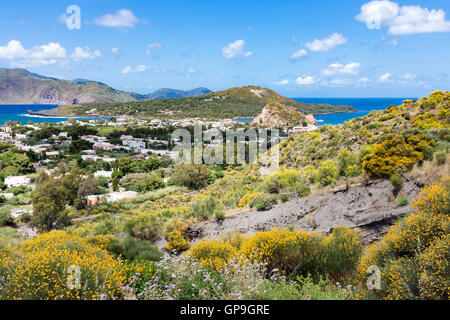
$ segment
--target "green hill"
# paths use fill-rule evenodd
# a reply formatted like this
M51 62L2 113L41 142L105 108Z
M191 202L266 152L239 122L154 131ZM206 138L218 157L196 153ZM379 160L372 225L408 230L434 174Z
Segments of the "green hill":
M355 112L354 108L347 106L335 106L323 104L308 104L297 102L282 96L269 89L256 86L245 86L207 94L200 97L193 97L173 99L167 99L121 103L86 104L81 106L62 106L56 111L60 115L68 115L85 116L86 112L95 108L102 116L137 115L141 117L176 118L195 118L218 119L244 117L254 117L261 113L262 109L269 103L280 103L287 106L291 106L306 114L315 114L341 112Z

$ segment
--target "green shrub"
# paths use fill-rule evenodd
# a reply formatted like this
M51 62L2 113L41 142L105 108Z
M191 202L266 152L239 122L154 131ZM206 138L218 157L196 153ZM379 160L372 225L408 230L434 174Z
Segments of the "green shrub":
M289 198L289 194L284 193L280 195L279 198L282 203L284 203L288 201L289 201L290 197Z
M447 159L447 154L444 152L440 152L442 153L437 153L436 156L436 160L438 164L438 165L442 165L446 163Z
M223 221L225 218L225 214L224 210L220 208L220 209L215 210L215 215L216 221Z
M209 220L213 215L218 208L219 205L217 200L214 197L210 196L205 199L196 203L193 207L193 212L195 216L201 220Z
M90 244L98 247L107 251L107 252L116 256L123 256L125 255L124 248L120 240L116 237L112 235L97 235L95 236L91 236L86 239L86 241Z
M322 161L321 161L318 167L318 181L321 185L326 186L334 183L339 175L339 171L335 161L330 159Z
M147 241L137 241L130 237L123 241L124 255L128 260L132 261L139 258L150 261L158 261L162 259L163 253L154 245Z
M403 188L404 182L404 181L401 175L400 174L396 174L392 176L391 175L390 181L392 185L394 188L394 192L397 193Z
M311 193L311 192L310 188L306 185L302 184L298 184L295 188L295 192L297 196L302 197L306 197L310 195Z
M1 210L0 211L0 227L8 225L11 225L13 222L13 220L11 216L9 211L5 209Z
M263 194L255 198L250 202L250 206L251 208L255 208L259 211L266 211L270 210L273 206L273 205L277 203L277 197L273 195L269 195Z
M407 206L409 202L407 197L400 197L397 202L397 203L399 207Z
M171 178L171 182L176 185L183 186L196 190L206 187L208 185L211 173L209 169L204 165L179 164L175 167L174 172Z

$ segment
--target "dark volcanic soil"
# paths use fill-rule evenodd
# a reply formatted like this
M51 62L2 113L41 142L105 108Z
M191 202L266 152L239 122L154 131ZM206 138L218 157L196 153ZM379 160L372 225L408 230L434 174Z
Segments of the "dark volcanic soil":
M385 180L380 180L357 186L353 186L346 190L329 192L304 198L298 198L277 206L266 212L244 211L228 217L222 222L207 222L195 225L188 231L194 242L202 238L213 238L231 231L239 231L245 234L251 234L259 231L268 230L278 227L282 228L293 227L297 230L316 231L328 233L338 226L347 226L351 228L359 228L361 232L361 237L366 244L377 240L388 231L389 227L393 225L398 219L410 213L412 209L410 205L399 207L396 198L393 194L393 188L390 182ZM412 181L406 181L398 196L406 196L411 204L416 199L422 186L418 182Z

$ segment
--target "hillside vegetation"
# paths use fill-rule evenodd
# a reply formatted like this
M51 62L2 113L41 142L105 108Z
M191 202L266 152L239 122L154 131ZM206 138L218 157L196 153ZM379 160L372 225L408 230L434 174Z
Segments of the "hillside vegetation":
M104 116L131 115L138 115L142 117L173 118L181 119L186 118L195 118L218 119L233 118L240 117L244 118L257 116L267 104L275 102L294 107L298 110L306 114L315 114L339 112L352 112L356 110L348 106L336 106L320 104L308 104L297 102L282 96L269 89L256 86L247 86L249 87L233 88L224 91L214 92L201 97L196 97L173 99L165 99L150 101L145 101L121 103L87 104L80 106L62 106L56 111L60 114L65 115L74 115L81 116L86 115L86 111L96 108L97 112Z
M448 152L450 135L449 128L450 114L450 92L436 91L429 98L425 97L415 102L405 100L401 106L392 106L383 111L374 111L364 117L353 119L342 125L334 126L327 125L320 127L319 131L308 134L302 134L296 135L281 143L281 164L290 167L309 169L316 168L321 164L336 164L335 159L348 157L348 162L352 159L360 164L363 172L370 177L389 177L398 170L404 172L411 168L414 164L431 158L434 152Z
M86 174L75 162L61 163L55 175L40 174L33 198L34 210L46 219L44 233L27 241L6 231L6 242L0 232L0 288L0 298L28 299L79 298L106 299L373 299L450 299L449 271L450 191L449 176L450 118L450 92L437 91L416 102L408 101L348 122L339 126L322 126L318 132L297 134L281 143L282 165L279 171L265 176L260 165L254 164L238 167L209 167L205 165L180 165L151 170L135 179L129 173L144 173L137 161L125 157L117 165L117 186L125 187L148 179L152 188L146 189L135 199L89 206L77 202L84 191L79 182ZM220 226L244 209L248 215L264 215L266 211L289 204L296 211L295 201L301 198L309 199L311 195L339 193L343 199L351 188L354 197L361 197L361 181L372 199L365 204L372 210L379 201L386 201L391 206L407 208L386 235L380 232L377 238L382 240L366 247L359 229L351 225L317 233L314 215L307 220L308 227L274 228L261 223L254 234L230 233L216 239L203 239L194 227L203 221ZM67 267L76 264L84 272L80 289L74 291L62 289L67 280ZM333 220L338 215L364 217L366 209L349 207L339 212L328 211L323 219ZM366 287L372 264L380 268L381 277L378 289ZM407 188L423 188L413 177L425 174L429 179L422 192L405 192ZM391 186L382 189L385 196L371 192L370 185L380 181ZM387 220L388 212L376 211L371 213ZM170 171L171 177L166 186L161 177ZM166 249L167 256L162 259L160 250L153 245ZM53 222L48 212L62 219ZM238 223L244 229L248 221L243 220ZM338 196L328 200L331 207Z

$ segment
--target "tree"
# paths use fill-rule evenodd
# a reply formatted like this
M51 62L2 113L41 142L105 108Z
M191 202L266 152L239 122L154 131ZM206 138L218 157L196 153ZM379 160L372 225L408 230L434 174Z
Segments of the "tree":
M166 185L165 184L162 178L157 174L152 174L138 180L134 187L134 191L141 192L147 192L156 190L164 187Z
M138 163L140 172L150 172L158 169L162 166L162 162L161 161L158 157L153 156L148 159L144 160L143 160Z
M99 192L98 183L96 179L91 175L89 175L89 176L82 180L79 185L77 194L79 199L83 199L88 196L91 195L97 194Z
M130 157L123 157L118 160L118 168L124 175L134 172L135 164L136 163L134 159Z
M112 174L112 179L113 191L118 191L119 189L119 185L120 181L123 176L123 173L120 171L114 171Z
M64 209L67 203L66 196L60 196L66 194L66 191L62 184L54 180L48 180L38 187L36 190L32 200L33 206L33 214L31 218L30 225L41 232L47 232L51 230L64 227L70 224L70 220Z
M175 167L174 172L171 179L174 184L187 187L191 189L200 189L206 187L208 184L210 176L210 170L205 165L185 164L180 164Z
M0 156L0 170L2 170L5 175L20 175L27 174L35 172L34 167L30 160L25 154L18 153L13 150L9 150L11 151L3 152Z
M81 152L83 150L88 150L92 149L93 145L94 144L90 142L82 139L77 139L79 140L73 140L68 150L69 153L72 154L77 154Z

